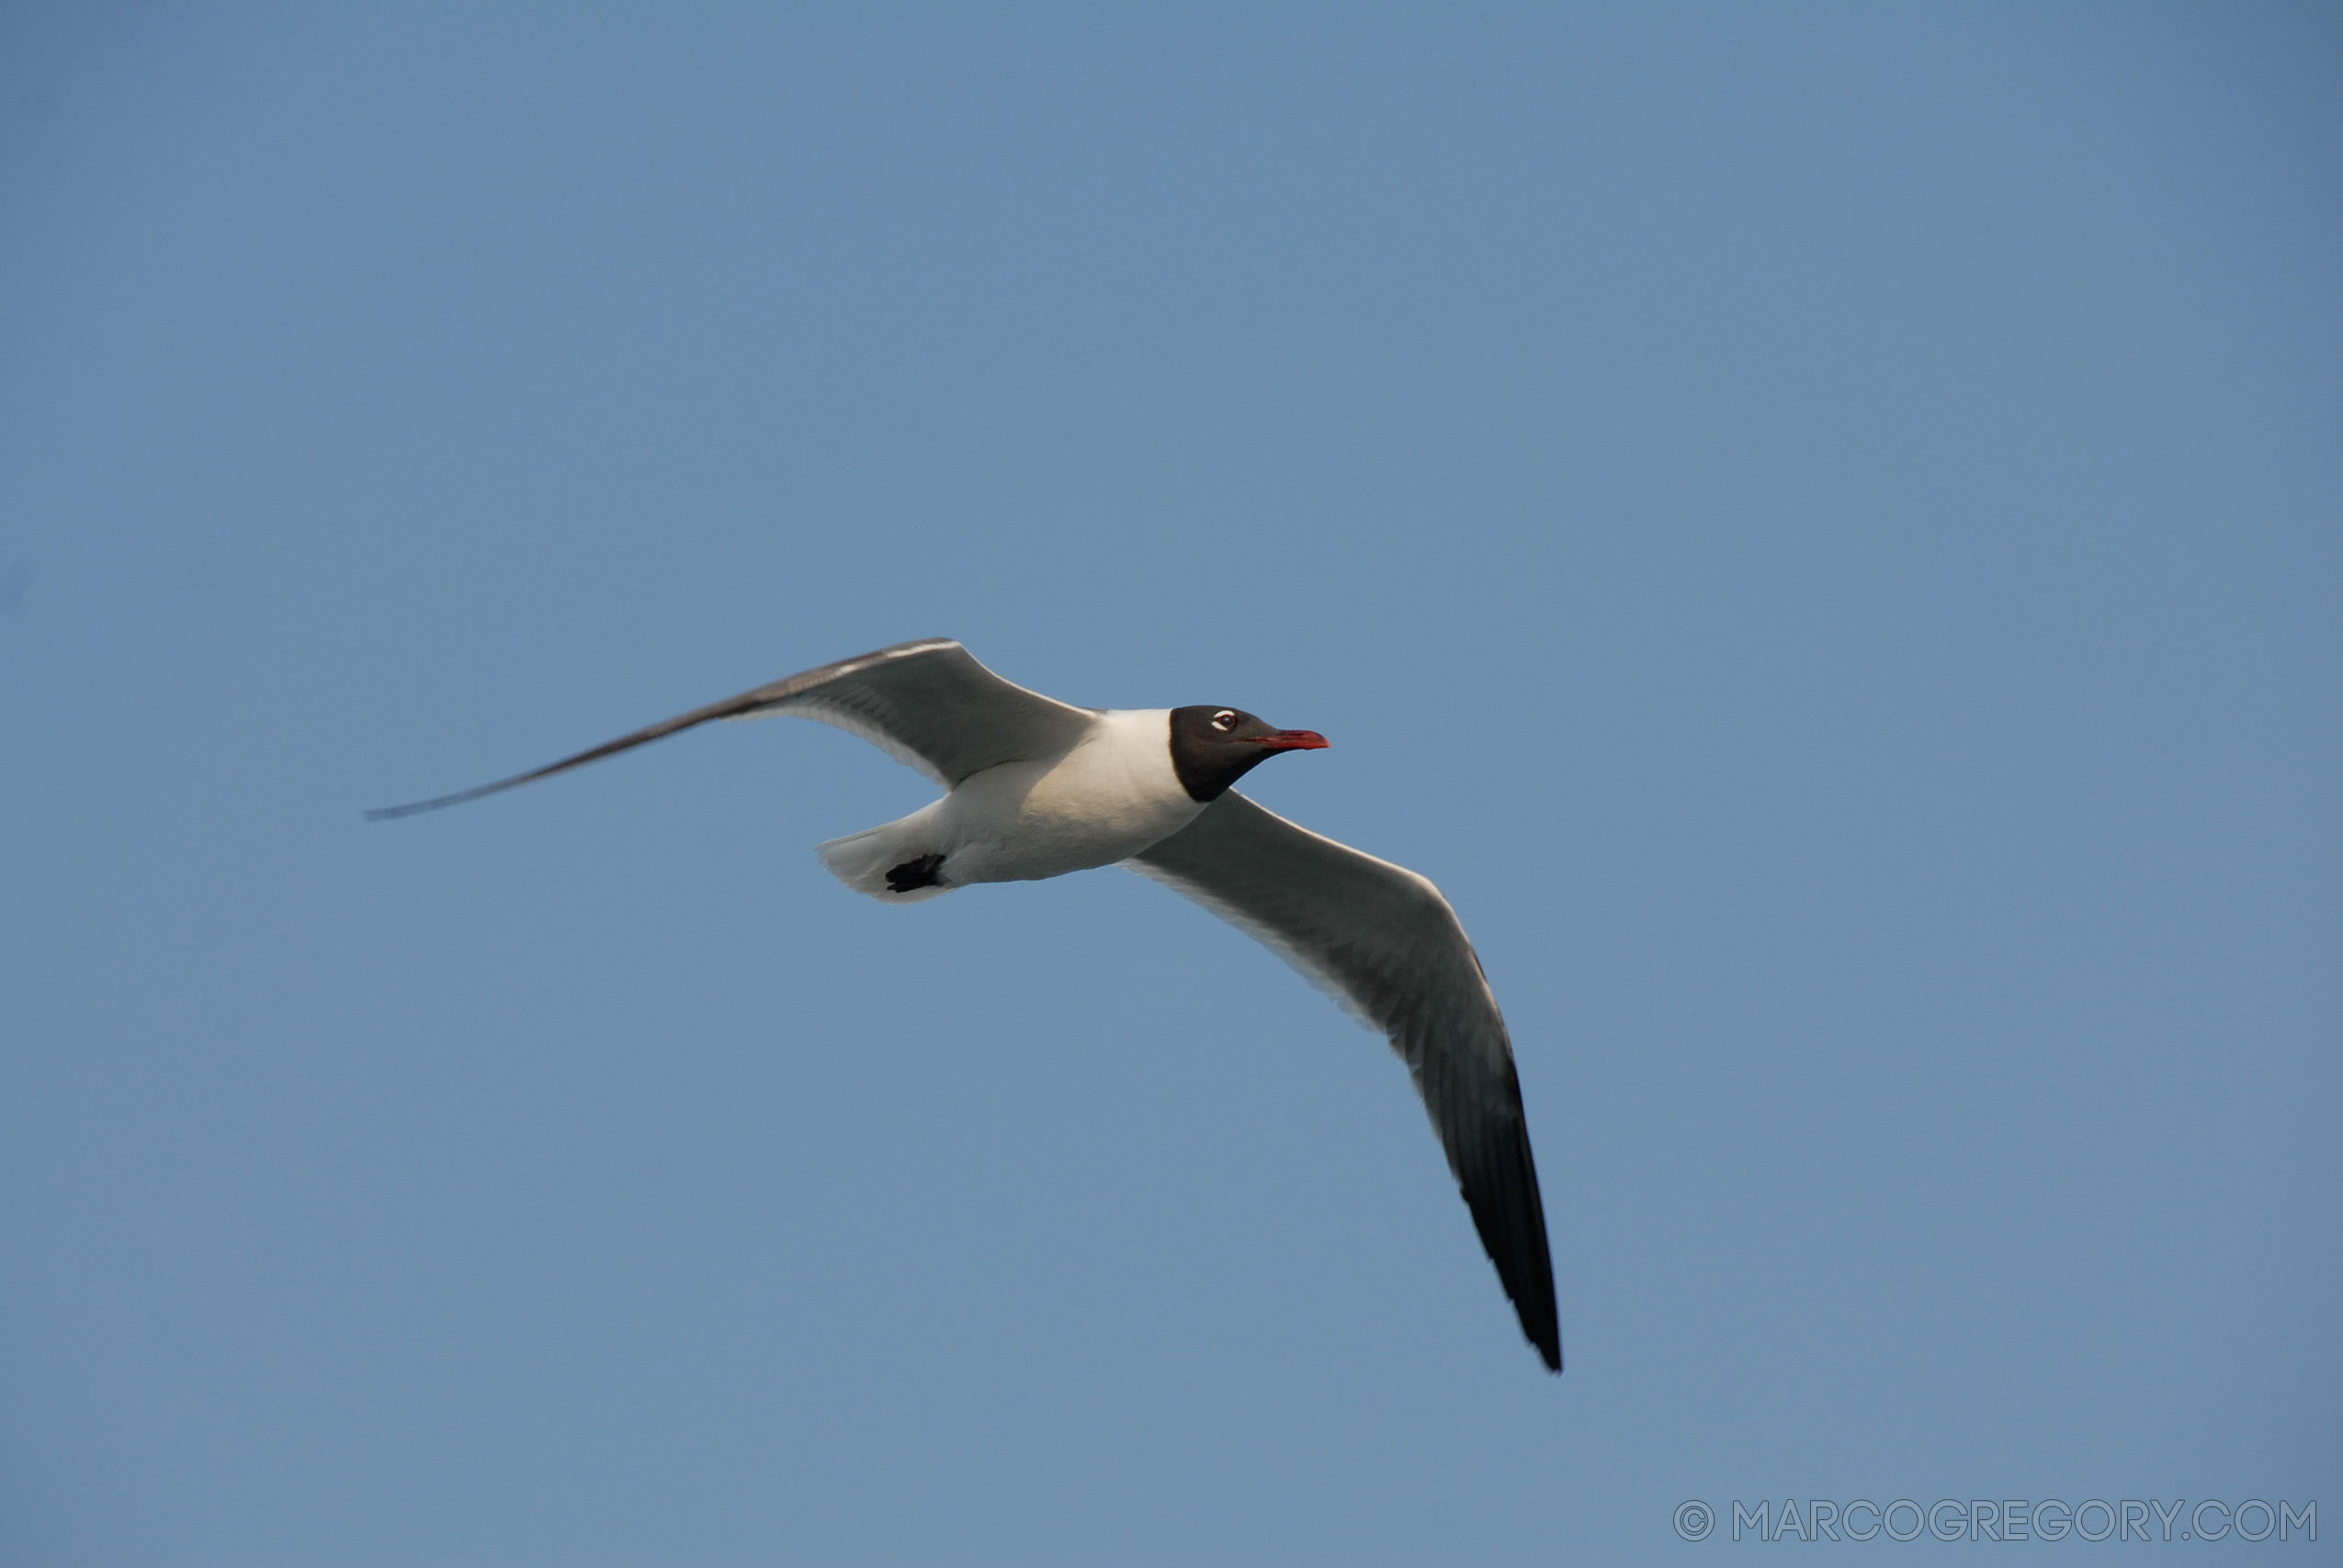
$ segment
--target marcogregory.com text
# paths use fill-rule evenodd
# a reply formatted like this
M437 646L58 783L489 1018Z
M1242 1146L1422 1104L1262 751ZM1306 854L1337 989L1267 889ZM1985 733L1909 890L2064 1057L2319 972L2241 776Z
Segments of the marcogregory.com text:
M1828 1499L1731 1502L1724 1515L1701 1499L1689 1500L1677 1506L1672 1521L1676 1534L1690 1542L1706 1540L1725 1527L1732 1540L1915 1540L1926 1533L1940 1540L2187 1540L2317 1539L2317 1504L2240 1500L2087 1499L2072 1504L2061 1499L1941 1499L1927 1506L1904 1497L1883 1504L1860 1498L1842 1502Z

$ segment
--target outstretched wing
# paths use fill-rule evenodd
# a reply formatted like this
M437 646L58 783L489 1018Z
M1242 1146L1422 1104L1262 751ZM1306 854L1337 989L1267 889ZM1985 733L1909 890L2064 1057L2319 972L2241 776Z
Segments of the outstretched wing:
M1126 863L1220 915L1265 943L1387 1039L1410 1070L1481 1237L1526 1335L1553 1371L1563 1366L1556 1300L1542 1204L1508 1033L1473 949L1453 910L1432 883L1419 874L1307 831L1230 791L1182 830Z
M791 713L832 725L873 742L946 787L1002 761L1052 756L1071 748L1093 725L1096 714L1029 692L992 673L950 638L928 638L898 645L806 671L701 707L528 773L447 795L365 813L369 819L388 819L458 804L594 761L708 721Z

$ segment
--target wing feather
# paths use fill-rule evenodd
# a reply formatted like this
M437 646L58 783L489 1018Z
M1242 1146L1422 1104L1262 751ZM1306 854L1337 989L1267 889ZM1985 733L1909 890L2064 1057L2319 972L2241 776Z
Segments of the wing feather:
M1095 721L1094 712L1055 701L1009 682L984 667L954 640L932 637L897 645L790 676L675 716L530 772L451 795L365 813L369 819L390 819L458 804L590 763L712 720L794 714L837 727L872 742L945 787L1001 761L1055 755L1073 746Z
M1479 1234L1525 1333L1553 1371L1563 1365L1553 1277L1540 1195L1508 1033L1479 963L1454 911L1432 883L1419 874L1310 832L1230 791L1185 829L1125 863L1219 914L1273 949L1366 1024L1384 1033L1409 1067Z

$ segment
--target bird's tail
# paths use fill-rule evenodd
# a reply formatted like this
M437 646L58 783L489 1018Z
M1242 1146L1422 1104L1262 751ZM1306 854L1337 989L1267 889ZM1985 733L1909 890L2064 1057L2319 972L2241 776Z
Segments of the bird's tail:
M889 903L911 903L939 896L954 887L945 858L930 844L933 807L904 818L819 845L816 852L828 870L849 888Z

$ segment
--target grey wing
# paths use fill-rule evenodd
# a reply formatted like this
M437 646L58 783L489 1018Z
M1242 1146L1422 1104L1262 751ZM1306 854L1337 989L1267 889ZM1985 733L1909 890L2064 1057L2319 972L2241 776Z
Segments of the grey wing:
M1383 1032L1409 1069L1488 1252L1527 1337L1555 1372L1562 1367L1556 1305L1542 1204L1509 1036L1476 955L1452 908L1428 879L1302 829L1232 792L1223 795L1185 829L1126 863L1216 912L1270 946L1370 1026Z
M946 787L1001 761L1052 756L1071 748L1095 722L1095 714L1030 692L995 675L951 639L931 638L900 644L779 680L669 719L533 771L452 795L365 813L369 819L389 819L464 802L592 762L712 720L790 713L828 723L870 740Z

